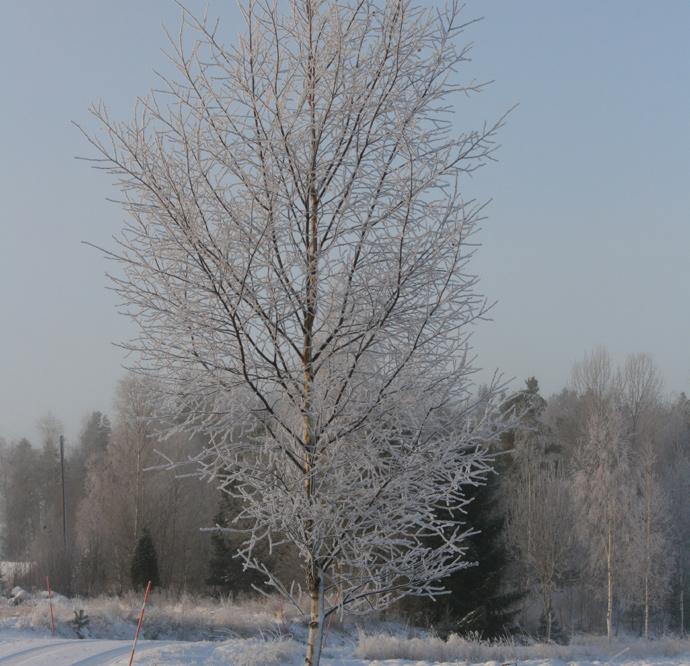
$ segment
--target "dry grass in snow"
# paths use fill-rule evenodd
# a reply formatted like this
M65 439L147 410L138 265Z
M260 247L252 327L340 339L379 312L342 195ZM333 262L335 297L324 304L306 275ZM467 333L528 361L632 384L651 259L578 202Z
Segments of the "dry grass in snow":
M690 640L671 637L666 637L651 641L635 639L617 639L609 643L604 637L592 636L580 636L570 645L565 646L553 644L535 643L525 645L508 641L489 642L469 640L453 634L446 640L433 636L410 638L387 634L371 634L361 633L355 653L356 657L369 660L381 660L394 659L429 662L455 662L459 661L473 663L498 662L502 663L529 660L586 661L625 661L641 659L673 658L683 655L690 656Z
M277 598L263 598L232 601L189 596L175 598L154 594L147 608L142 633L142 638L149 639L193 641L256 637L273 639L302 633L302 625L297 611ZM89 623L84 635L92 638L127 639L132 637L141 606L141 595L129 594L120 597L97 597L92 599L68 598L60 596L54 597L53 606L58 637L75 638L74 611L82 610L89 616ZM38 597L18 607L6 609L1 625L18 629L30 629L42 633L50 631L50 607L47 599Z

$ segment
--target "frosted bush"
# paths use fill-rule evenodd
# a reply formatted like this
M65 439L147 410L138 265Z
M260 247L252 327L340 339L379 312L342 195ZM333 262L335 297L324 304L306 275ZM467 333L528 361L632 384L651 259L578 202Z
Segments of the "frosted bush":
M187 595L175 599L163 594L154 594L147 608L142 633L143 639L180 640L194 641L257 637L276 639L291 634L304 632L297 609L288 609L280 599L250 599L234 601L212 599ZM52 600L57 636L74 638L75 634L73 626L74 611L83 610L89 618L89 623L83 634L91 638L130 639L134 632L142 602L139 595L127 594L121 597L99 597L88 599L58 597ZM12 619L13 627L30 630L49 634L51 625L49 600L36 597L20 608Z
M370 634L360 633L355 656L365 659L404 659L416 661L462 661L473 663L497 661L502 663L534 659L551 659L563 661L613 659L621 656L627 659L657 657L676 657L680 655L690 655L690 641L672 637L666 637L653 641L646 641L635 638L623 638L609 642L605 637L583 636L576 638L571 645L563 646L554 644L535 643L521 645L508 640L494 642L470 641L453 634L446 640L433 636L410 638L387 634Z

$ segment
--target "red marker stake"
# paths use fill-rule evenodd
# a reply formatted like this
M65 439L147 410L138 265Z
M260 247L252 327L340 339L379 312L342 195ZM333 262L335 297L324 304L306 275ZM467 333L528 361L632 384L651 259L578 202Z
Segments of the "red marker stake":
M50 610L51 622L51 632L53 637L55 637L56 633L54 615L52 600L52 593L48 576L46 576L46 581L48 596Z
M136 647L140 632L143 622L145 609L149 596L152 584L149 580L144 595L144 600L141 609L133 645L132 650L129 661L128 666L132 666L134 659Z

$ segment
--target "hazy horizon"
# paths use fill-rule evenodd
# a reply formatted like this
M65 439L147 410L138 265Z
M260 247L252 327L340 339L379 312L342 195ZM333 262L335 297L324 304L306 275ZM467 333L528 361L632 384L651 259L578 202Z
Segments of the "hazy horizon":
M476 0L467 4L466 17L485 16L465 34L476 46L464 77L495 81L485 92L457 108L456 121L460 130L494 118L519 102L501 133L498 163L489 165L474 177L468 196L492 200L479 239L483 245L471 268L480 275L483 293L497 302L490 321L477 327L474 341L483 380L497 367L520 388L527 376L536 375L546 397L567 384L573 363L594 346L605 345L618 363L629 353L648 352L656 361L668 392L690 391L690 306L690 219L690 46L687 39L690 3L675 1L656 8L641 2L514 3ZM0 332L0 438L36 437L35 422L49 411L64 423L68 439L76 439L84 416L96 409L111 414L113 389L123 373L124 355L112 342L128 338L132 326L116 312L116 297L106 289L107 260L82 240L107 247L124 214L105 198L117 196L108 179L73 157L95 155L71 121L93 126L87 114L89 103L103 99L116 119L127 119L136 97L156 85L154 70L165 69L163 23L174 33L179 26L179 8L171 1L99 3L77 0L63 3L29 0L5 5L0 40L6 96L0 128L3 151L0 194L3 204L0 231L0 300L4 315ZM220 16L231 43L239 16L234 2L187 2L188 8Z

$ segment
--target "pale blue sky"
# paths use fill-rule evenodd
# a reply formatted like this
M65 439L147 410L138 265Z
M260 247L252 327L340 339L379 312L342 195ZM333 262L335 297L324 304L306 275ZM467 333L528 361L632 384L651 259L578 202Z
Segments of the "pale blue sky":
M496 79L489 91L457 108L457 126L464 129L483 117L492 119L516 102L521 103L502 132L499 162L480 172L470 185L474 196L494 198L481 236L484 246L475 264L489 298L498 300L493 321L478 328L475 341L481 364L519 379L536 374L547 394L565 385L573 362L594 345L607 345L617 360L634 351L648 351L656 359L670 391L690 390L690 2L679 0L651 3L640 0L470 0L466 15L486 17L467 34L477 44L469 71L477 79ZM84 239L103 245L120 224L122 213L104 199L113 193L107 178L72 157L91 153L70 121L86 121L89 102L103 98L115 117L126 118L135 97L156 83L153 70L164 67L162 23L176 30L180 9L170 0L5 0L0 33L0 437L35 436L35 420L50 410L65 422L68 437L75 438L84 414L95 409L111 412L113 386L121 374L122 353L110 343L128 336L129 324L115 313L113 295L105 290L105 262L97 252L79 244ZM238 16L233 0L209 1L210 14L221 14L230 39ZM189 8L202 10L206 3L189 0Z

